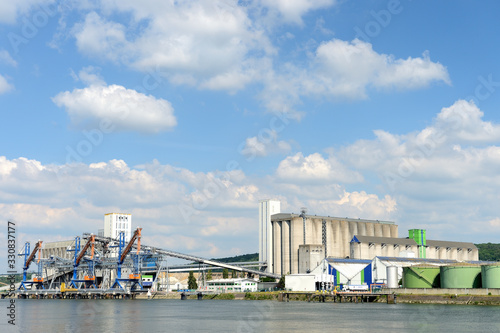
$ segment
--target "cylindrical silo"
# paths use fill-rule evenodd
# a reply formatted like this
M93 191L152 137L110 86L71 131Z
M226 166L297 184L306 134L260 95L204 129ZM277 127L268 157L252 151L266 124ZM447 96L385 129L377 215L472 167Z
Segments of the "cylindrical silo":
M500 264L493 264L489 265L481 265L482 287L485 288L500 288Z
M398 269L398 267L394 266L389 266L386 268L387 278L387 288L399 288Z
M441 266L440 270L441 280L441 288L481 288L481 268L479 265L467 264L455 264L457 265Z
M415 265L417 266L405 267L403 269L403 288L438 288L441 286L440 279L440 266L420 265Z

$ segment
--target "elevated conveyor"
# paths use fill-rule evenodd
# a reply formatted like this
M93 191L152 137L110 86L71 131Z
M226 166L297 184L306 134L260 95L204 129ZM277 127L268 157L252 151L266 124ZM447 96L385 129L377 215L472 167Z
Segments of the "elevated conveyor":
M213 260L191 255L181 253L174 251L159 248L146 245L142 244L142 248L148 248L151 252L185 260L197 262L201 264L223 268L240 272L244 272L250 274L268 277L278 279L282 276L276 274L265 272L249 268L237 266L220 262ZM95 236L95 240L104 243L119 242L119 240L107 237ZM90 234L84 234L82 238L90 237ZM135 243L132 247L136 248Z

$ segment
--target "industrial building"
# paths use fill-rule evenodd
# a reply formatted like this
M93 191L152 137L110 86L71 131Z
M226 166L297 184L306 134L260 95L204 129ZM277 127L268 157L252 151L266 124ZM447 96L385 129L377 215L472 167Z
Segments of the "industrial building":
M333 258L367 260L372 260L376 257L389 257L416 258L459 261L478 261L478 250L475 245L469 242L459 242L432 240L427 240L426 231L422 229L412 229L408 231L409 237L405 238L398 238L398 225L393 222L385 221L309 215L304 210L299 214L279 212L275 214L271 212L280 210L280 203L276 200L261 200L259 204L259 259L267 264L266 271L279 275L308 273L315 269L324 258Z
M414 257L451 260L466 261L478 260L478 250L474 243L427 240L425 245L419 245L414 239L406 238L392 238L361 236L354 236L350 244L350 258L355 259L363 259L372 258L376 256L397 257Z
M222 293L230 292L228 293L235 292L254 292L258 290L258 281L252 279L246 278L234 278L230 279L222 279L212 280L206 281L206 290L212 292L224 292Z
M271 217L272 215L280 213L281 205L280 201L276 200L268 199L259 201L259 262L267 262L272 258L270 258L273 250L272 247L272 243L271 239L272 235L272 230ZM268 266L265 270L269 272L270 267Z
M70 259L75 255L68 251L74 244L74 240L69 240L65 241L49 242L44 243L41 252L41 257L46 259L51 257L57 257L65 259Z
M402 287L407 288L500 288L500 264L491 262L465 261L460 262L455 260L443 259L391 257L377 256L371 260L359 259L325 258L308 274L297 274L284 276L287 290L298 291L332 290L336 286L351 285L368 287L374 284L381 284L393 288L398 288L402 282ZM314 283L310 282L313 277Z
M355 235L385 237L398 237L398 227L394 222L370 220L344 218L325 216L317 216L280 213L271 216L271 224L272 236L267 238L271 246L272 252L267 261L269 271L278 275L289 274L306 273L306 271L299 271L299 249L301 245L323 246L323 257L330 257L345 258L350 256L350 243ZM310 268L316 267L313 262ZM303 253L308 253L305 248Z
M109 213L104 215L103 224L104 228L98 230L98 236L103 237L107 237L115 239L119 239L120 232L123 232L125 236L125 241L129 241L131 239L132 229L132 215L125 213ZM58 257L64 259L70 259L75 255L70 251L75 245L75 241L74 239L68 240L44 243L41 252L41 258L49 259L51 257ZM111 251L115 253L118 251L116 250Z
M125 233L125 239L126 241L130 240L132 233L132 215L127 213L109 213L104 215L104 229L101 229L98 236L102 236L111 238L118 239L121 232ZM101 235L101 230L103 231Z

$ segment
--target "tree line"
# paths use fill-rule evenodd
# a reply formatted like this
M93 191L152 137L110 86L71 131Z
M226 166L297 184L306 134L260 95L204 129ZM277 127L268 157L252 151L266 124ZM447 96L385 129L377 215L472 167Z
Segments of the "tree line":
M500 261L500 244L490 243L483 243L481 244L475 244L478 249L479 255L479 260L488 261Z

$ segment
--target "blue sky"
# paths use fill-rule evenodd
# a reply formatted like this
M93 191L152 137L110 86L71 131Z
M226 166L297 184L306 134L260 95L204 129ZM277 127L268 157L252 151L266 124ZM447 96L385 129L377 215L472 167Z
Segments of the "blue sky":
M132 212L134 223L142 226L145 243L213 258L257 251L257 205L260 198L279 198L285 212L296 212L304 205L314 214L397 221L401 238L409 228L426 228L430 239L496 243L500 234L500 175L500 123L499 4L495 1L337 1L333 0L179 1L73 1L27 0L0 2L0 219L14 219L18 224L19 239L52 241L98 230L106 212Z

